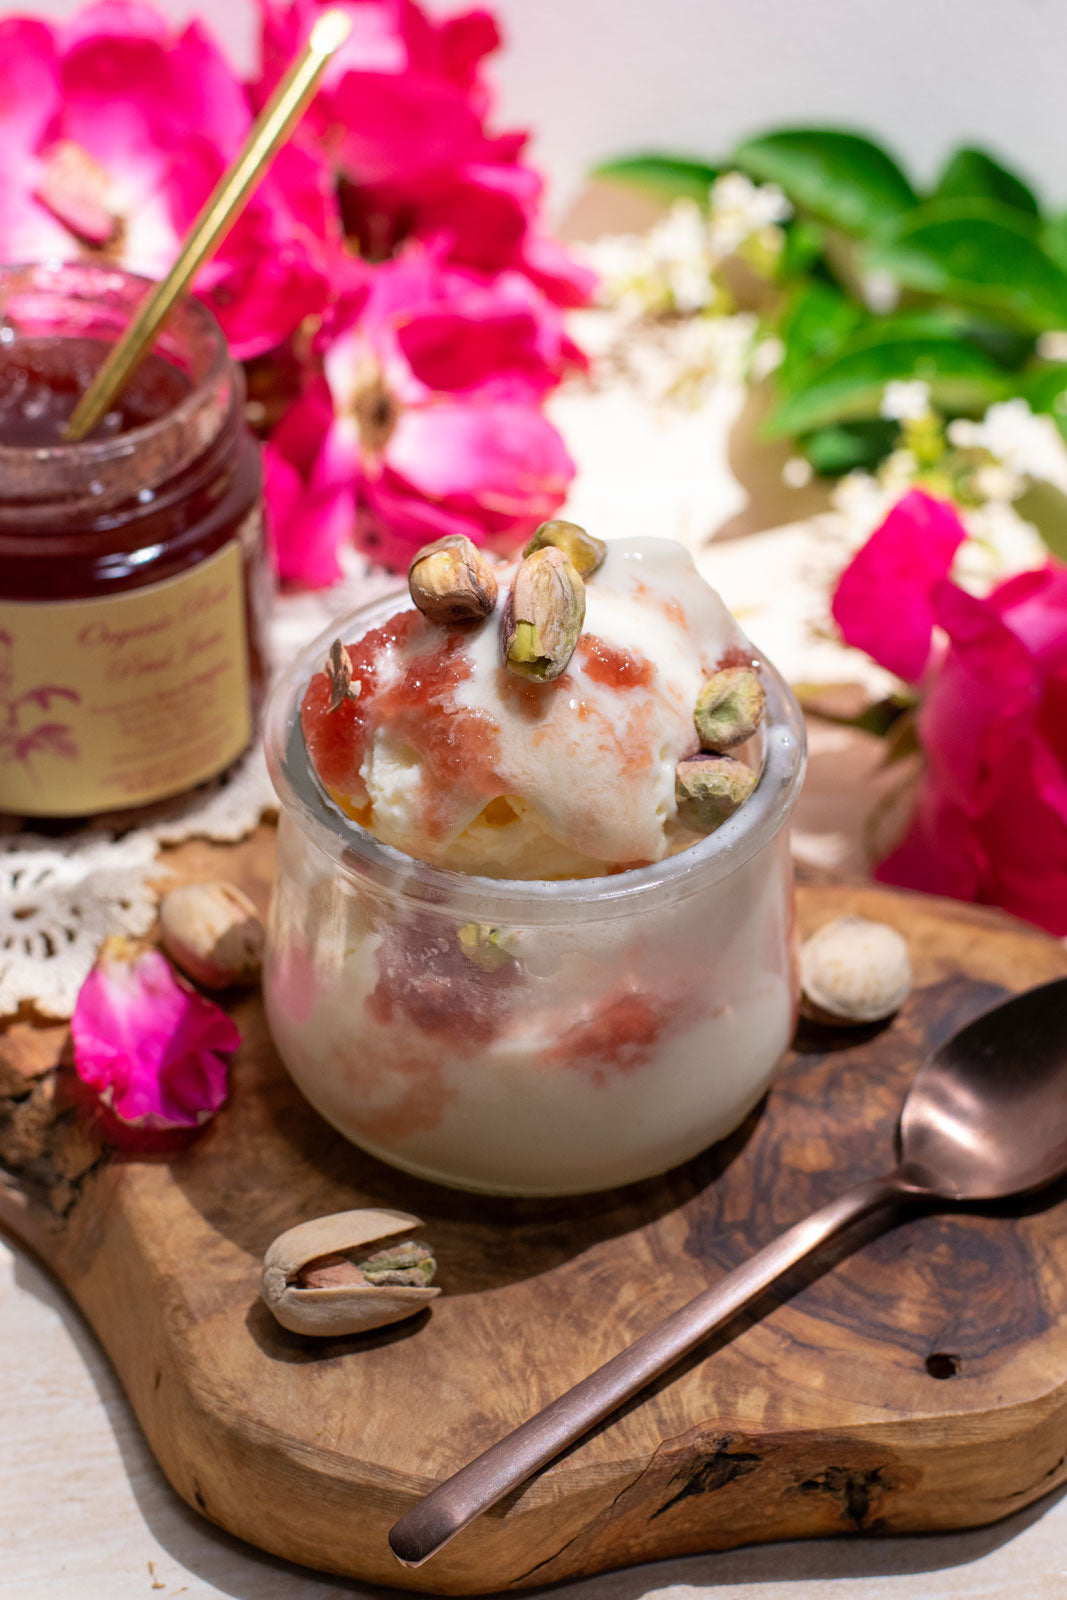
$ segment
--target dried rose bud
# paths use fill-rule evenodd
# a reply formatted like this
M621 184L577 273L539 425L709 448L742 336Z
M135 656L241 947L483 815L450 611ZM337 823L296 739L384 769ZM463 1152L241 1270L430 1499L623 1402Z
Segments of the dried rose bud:
M447 625L484 619L493 611L497 597L497 583L490 564L466 535L451 535L424 547L417 553L410 567L408 578L411 597L417 608L431 620Z
M330 685L330 697L326 708L328 713L334 713L346 699L356 700L361 692L361 680L353 680L351 657L339 638L332 642L324 670Z
M505 666L518 676L542 682L555 680L565 671L579 639L585 615L585 587L582 577L562 552L553 546L546 546L523 558L503 612L502 639Z
M802 945L800 955L801 1011L812 1020L838 1025L858 1025L882 1020L897 1011L911 991L913 979L907 944L901 935L888 925L853 916L842 916L824 925Z
M676 797L679 820L695 830L707 833L714 831L734 813L752 793L758 780L758 774L732 756L700 753L678 763L676 770Z
M211 990L256 981L260 972L264 933L262 922L253 903L235 886L221 882L208 882L174 888L163 897L160 907L160 941L176 965L196 982Z
M607 553L607 544L586 532L581 526L562 520L550 520L540 525L524 548L523 555L528 556L537 550L547 547L560 549L582 578L587 579L602 565Z
M727 751L743 743L754 735L763 717L766 697L763 687L755 670L745 666L726 667L715 674L704 684L697 699L694 718L702 749L718 752Z

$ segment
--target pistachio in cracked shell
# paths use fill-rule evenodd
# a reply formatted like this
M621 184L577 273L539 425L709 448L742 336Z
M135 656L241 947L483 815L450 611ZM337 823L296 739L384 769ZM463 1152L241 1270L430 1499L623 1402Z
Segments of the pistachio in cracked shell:
M701 752L678 763L676 770L676 798L678 817L681 822L696 831L707 833L715 830L733 814L752 793L758 780L758 774L735 757Z
M430 1283L436 1267L432 1252L422 1242L395 1238L421 1226L416 1216L385 1209L358 1209L316 1218L286 1231L272 1242L265 1255L261 1280L261 1295L277 1321L290 1331L320 1337L339 1337L382 1327L417 1313L442 1292Z
M766 699L765 692L755 668L739 665L724 668L714 674L703 686L696 702L694 720L702 749L714 752L726 752L745 742L754 735L764 715Z
M544 522L537 529L524 548L523 555L528 556L539 549L551 546L560 549L584 580L590 577L602 565L607 553L607 545L576 524L558 519Z
M457 928L457 940L463 955L476 966L485 971L494 972L514 965L516 958L505 942L506 936L498 929L489 925L466 923Z
M580 574L559 548L546 545L523 558L505 606L502 624L502 647L505 666L514 674L533 681L549 682L563 675L581 635L585 614L585 584Z
M811 1020L838 1026L861 1025L883 1020L898 1010L911 992L913 977L907 944L901 935L888 925L856 916L842 916L824 925L803 944L800 952L801 1012Z
M411 564L408 577L410 595L416 607L432 621L448 625L481 620L490 615L495 606L498 592L496 578L487 560L466 535L450 535L420 549Z

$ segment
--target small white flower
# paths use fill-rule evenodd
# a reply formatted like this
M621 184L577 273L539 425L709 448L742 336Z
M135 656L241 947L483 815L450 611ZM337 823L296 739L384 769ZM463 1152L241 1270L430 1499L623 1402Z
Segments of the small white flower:
M1041 359L1053 362L1067 362L1067 331L1057 330L1051 330L1040 334L1036 344L1036 352Z
M730 316L710 315L691 317L673 326L671 342L671 360L677 372L671 391L697 401L707 385L722 383L734 385L742 384L749 370L758 320L752 313L739 313Z
M716 179L711 186L708 237L711 248L720 258L732 254L750 237L757 236L785 221L792 215L792 207L780 188L773 184L757 185L741 172L729 172ZM765 242L770 246L773 242L769 236Z
M900 299L900 288L890 273L875 271L862 276L860 286L861 294L868 309L877 314L883 315L895 311Z
M751 368L752 382L758 382L768 376L780 366L785 356L785 346L783 341L773 336L762 339L754 351Z
M673 311L691 313L702 310L713 300L716 291L711 275L714 262L708 247L704 215L694 201L680 200L644 234L607 237L587 248L586 256L601 278L601 301L631 317L654 316Z
M962 516L970 537L960 548L953 569L953 578L972 593L985 594L996 584L1015 573L1041 566L1048 558L1047 548L1034 527L1023 519L1011 504L1000 500L991 500L981 507L969 509Z
M811 482L813 475L813 469L810 462L803 457L795 456L790 458L784 463L781 474L783 483L788 487L797 489L805 487Z
M948 427L948 439L957 448L986 450L995 462L1018 478L1030 478L1048 481L1067 492L1067 447L1054 421L1048 416L1034 414L1024 399L1016 398L991 405L980 424L957 418Z
M902 448L890 452L881 465L879 472L879 478L883 488L898 495L906 493L913 483L919 471L919 462L912 451Z
M1021 495L1025 487L1025 481L1008 468L998 463L987 463L980 466L973 475L972 483L977 493L990 502L1012 502Z
M930 412L930 386L922 380L894 380L887 383L879 409L882 419L901 422L923 420Z
M956 448L962 450L984 448L984 435L982 425L970 419L959 418L951 421L946 429L948 441Z

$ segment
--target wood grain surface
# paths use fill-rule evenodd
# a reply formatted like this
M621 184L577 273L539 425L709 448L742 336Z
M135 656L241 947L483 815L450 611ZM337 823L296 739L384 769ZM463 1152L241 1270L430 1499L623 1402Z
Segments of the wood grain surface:
M801 932L848 908L892 922L908 936L920 985L892 1026L851 1032L802 1031L768 1099L730 1140L668 1176L609 1195L545 1202L467 1197L397 1174L345 1144L294 1092L272 1050L255 997L233 1005L244 1034L227 1107L198 1137L163 1140L150 1152L114 1145L72 1075L65 1030L16 1021L0 1041L0 1217L52 1267L102 1339L158 1459L179 1494L209 1518L256 1545L316 1568L435 1593L476 1593L549 1582L655 1557L800 1535L951 1528L993 1521L1067 1480L1067 1189L989 1214L956 1211L908 1219L888 1233L835 1246L416 1572L399 1568L386 1547L387 1528L416 1498L664 1315L841 1188L890 1164L899 1099L921 1055L1003 994L1067 972L1067 953L1051 939L988 912L872 888L802 887ZM412 1322L359 1337L316 1343L280 1330L257 1297L260 1257L273 1236L308 1216L365 1204L392 1206L422 1217L446 1294ZM264 903L272 870L269 828L239 847L184 846L171 863L188 880L226 874Z

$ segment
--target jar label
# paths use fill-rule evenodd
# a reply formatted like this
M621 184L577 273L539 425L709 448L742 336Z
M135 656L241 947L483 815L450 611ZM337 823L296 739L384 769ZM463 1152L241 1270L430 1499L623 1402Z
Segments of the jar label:
M252 733L241 545L235 540L194 568L171 579L109 597L57 602L0 602L0 809L36 816L72 816L134 806L181 792L220 772L247 747Z

